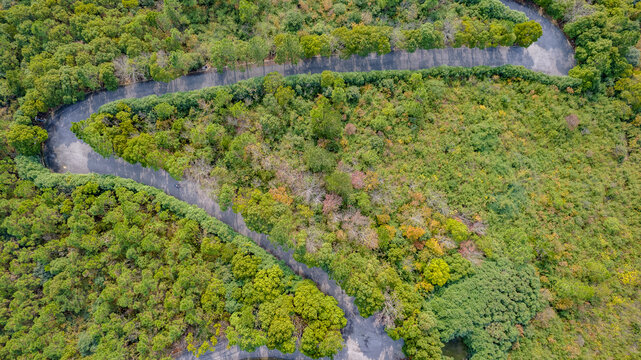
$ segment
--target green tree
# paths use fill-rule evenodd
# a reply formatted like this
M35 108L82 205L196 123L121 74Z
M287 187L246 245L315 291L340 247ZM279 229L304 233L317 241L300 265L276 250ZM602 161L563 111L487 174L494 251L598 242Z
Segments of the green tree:
M404 338L403 349L405 354L413 359L422 360L438 359L442 357L442 350L443 345L439 337L439 333L436 327L437 323L435 316L429 311L415 311L412 315L405 319L400 326L387 331L393 339Z
M225 211L229 208L232 203L235 192L233 186L227 184L223 184L218 195L218 202L221 208L221 210Z
M274 115L268 114L261 117L260 122L261 128L265 137L270 138L278 141L287 130L287 124L284 118Z
M173 116L176 112L176 107L167 103L163 102L162 102L154 106L153 110L157 117L161 120L166 120Z
M214 67L220 72L224 70L226 66L233 67L235 61L237 57L236 52L233 41L226 38L221 40L214 42L211 49L211 60Z
M240 40L236 40L234 43L235 51L235 63L245 63L245 70L248 66L248 64L251 59L250 54L250 46L248 42Z
M300 38L300 42L303 52L304 56L307 58L311 58L318 55L327 56L331 55L331 40L329 36L325 34L320 35L305 35Z
M457 241L459 243L468 239L470 235L470 233L466 225L462 223L462 222L452 218L448 218L446 221L445 226L447 230L450 234L453 240Z
M300 11L296 10L291 10L285 14L284 19L284 27L286 31L291 32L296 32L302 28L304 22L304 18Z
M9 145L16 149L20 153L26 155L36 155L40 153L42 144L48 137L48 133L43 129L39 127L19 124L12 125L7 135L7 138Z
M257 15L259 11L259 7L252 2L245 0L240 0L238 7L239 17L241 22L250 26L255 24L258 19Z
M507 261L497 263L486 261L473 275L447 287L441 296L432 298L428 303L428 307L437 318L437 327L442 341L446 342L462 336L472 353L472 360L489 358L506 359L513 342L517 340L519 333L514 326L518 324L526 324L537 312L541 307L538 278L530 266L515 267Z
M323 138L331 140L338 138L342 132L342 123L340 119L340 115L331 105L328 99L322 96L316 101L316 105L310 112L311 121L310 123L312 135L316 138Z
M507 20L514 23L522 23L528 21L527 16L523 12L517 11L512 10L504 4L498 0L481 0L478 4L479 11L483 17L490 19Z
M232 265L232 271L235 277L241 280L253 278L258 271L258 266L260 262L260 259L250 254L238 252L233 258L231 263Z
M104 63L100 65L99 76L100 81L106 89L110 90L114 90L119 86L119 82L114 73L114 65L110 63Z
M620 79L615 85L614 89L619 92L619 96L627 102L628 104L635 112L640 113L641 111L641 73L637 71L632 77L628 78Z
M232 314L229 321L229 328L226 329L230 345L238 345L243 350L250 352L263 345L266 345L267 340L264 331L258 330L256 328L256 320L253 312L253 308L249 306L245 306L241 311Z
M389 36L391 32L391 28L382 26L371 26L362 24L358 24L349 29L342 27L335 30L332 34L339 39L339 44L342 48L341 56L348 57L354 54L365 56L370 53L375 52L380 55L388 53L391 51Z
M286 108L295 97L295 93L293 89L291 87L287 86L279 86L276 91L274 95L279 105L284 109Z
M431 260L424 273L425 278L433 285L442 286L450 279L450 269L448 264L443 260L439 258Z
M491 41L491 45L496 46L512 46L516 40L516 35L511 31L504 25L500 23L491 23L490 26Z
M305 152L303 158L309 170L313 172L328 172L332 171L335 165L335 162L333 154L326 150L322 148L315 146L310 146Z
M537 40L542 34L542 29L541 25L532 20L525 22L514 25L514 33L516 37L516 44L523 47L528 47Z
M138 0L122 0L122 3L125 8L129 8L129 9L137 7L139 5Z
M352 192L353 188L351 182L351 177L347 173L336 171L329 175L325 179L326 183L326 187L328 191L333 192L339 195L346 200Z
M283 293L284 284L283 279L284 274L281 268L276 265L266 269L259 270L254 277L252 285L249 289L249 293L245 294L246 297L249 303L255 303L270 302L274 300Z
M296 347L296 339L294 335L295 328L291 317L294 313L293 300L291 296L282 295L271 302L266 302L261 304L259 309L258 318L263 329L267 329L267 346L271 348L275 348L285 353L291 353L295 351Z
M303 53L300 44L298 36L292 34L286 33L282 33L275 36L274 40L275 50L275 62L279 64L283 64L288 62L293 64L297 64Z
M419 29L420 33L419 48L426 49L439 48L444 46L443 33L435 29L433 24L429 23L426 23L421 25Z
M297 285L295 289L294 303L295 313L300 315L309 325L303 332L301 340L301 351L305 354L314 358L330 356L342 349L342 337L338 330L346 325L346 321L343 311L336 306L337 302L334 298L324 295L308 279Z
M254 63L259 64L264 64L264 59L268 57L270 52L270 48L271 48L267 42L264 38L257 36L253 36L249 41L249 57Z
M320 323L318 322L314 322L304 329L301 339L301 351L305 354L313 358L330 357L344 348L342 344L343 340L340 332L333 330L329 330Z
M599 71L595 68L591 66L577 65L569 71L569 76L582 80L581 89L585 91L596 91L599 89L601 82L601 75Z
M263 90L268 94L274 94L277 90L279 88L284 85L284 79L283 75L277 72L271 72L264 77L263 82Z

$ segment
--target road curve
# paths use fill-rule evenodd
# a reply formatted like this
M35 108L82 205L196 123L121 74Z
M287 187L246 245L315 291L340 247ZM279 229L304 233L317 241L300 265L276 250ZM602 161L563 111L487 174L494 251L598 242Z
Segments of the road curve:
M240 215L229 210L224 212L198 184L188 181L175 181L164 171L156 171L127 163L119 158L103 158L82 142L70 131L71 123L86 119L102 105L116 100L200 89L208 87L227 84L277 71L285 75L305 73L317 73L327 70L340 72L403 69L413 70L445 65L470 67L479 65L496 66L508 64L518 65L552 75L566 75L574 65L573 50L562 31L535 9L509 0L501 0L511 8L522 12L542 25L543 34L538 41L526 49L517 47L505 47L482 49L456 48L421 50L411 53L397 51L381 56L354 57L345 60L334 57L305 60L296 65L270 65L252 68L246 71L206 72L184 76L168 83L163 83L151 81L124 86L110 92L106 91L91 94L83 101L59 109L45 123L50 136L45 145L45 164L55 172L110 174L131 179L144 184L156 187L181 200L198 206L230 226L239 233L249 237L277 258L283 261L302 277L312 279L323 292L336 298L339 305L345 312L348 323L343 332L346 341L344 349L334 359L403 359L402 341L394 341L386 335L383 328L375 323L372 317L365 319L360 316L352 298L345 293L322 269L309 267L294 260L292 254L270 243L266 235L249 230ZM307 359L301 353L283 354L277 351L269 351L263 347L252 353L241 351L236 347L227 348L223 342L217 346L217 350L204 355L199 359L238 359L271 357L285 359ZM193 359L189 353L177 356L182 360Z

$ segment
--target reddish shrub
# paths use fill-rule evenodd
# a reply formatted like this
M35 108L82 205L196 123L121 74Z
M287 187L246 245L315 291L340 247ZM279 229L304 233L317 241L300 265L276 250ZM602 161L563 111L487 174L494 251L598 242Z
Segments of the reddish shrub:
M354 188L358 190L362 189L365 185L365 181L366 175L362 172L360 171L356 171L351 174L351 183Z
M345 214L342 217L341 229L346 233L349 240L361 243L370 249L374 249L378 247L378 237L376 231L371 228L371 219L368 217L363 215L358 211L350 211Z
M571 114L565 117L566 123L569 129L571 130L575 130L579 124L581 122L576 114Z
M483 258L483 253L476 245L473 241L469 240L462 242L459 246L459 250L458 250L462 257L470 261L475 264L480 264Z
M345 134L349 136L355 134L357 129L355 125L351 123L348 123L345 127Z
M326 195L324 200L323 203L323 213L326 214L336 211L342 204L343 199L338 195L336 194L331 193Z

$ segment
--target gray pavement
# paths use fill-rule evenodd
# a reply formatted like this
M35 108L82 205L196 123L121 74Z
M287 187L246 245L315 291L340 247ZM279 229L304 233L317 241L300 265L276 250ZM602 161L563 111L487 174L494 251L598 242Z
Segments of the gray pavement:
M269 65L251 68L247 71L205 72L184 76L168 83L163 83L151 81L124 86L110 92L106 91L91 94L83 101L59 109L46 122L49 138L45 145L45 162L49 168L57 172L109 174L131 179L158 188L179 199L202 208L215 217L229 225L236 231L253 239L256 243L287 264L298 274L315 282L323 292L336 298L341 308L345 311L348 323L343 332L346 347L334 359L403 359L402 341L394 341L385 334L383 327L374 323L373 317L365 319L360 316L352 298L346 294L322 269L309 267L294 260L291 252L285 251L269 242L266 235L257 233L248 229L241 216L230 211L223 212L207 193L195 182L174 180L164 170L156 171L131 164L117 158L103 158L75 136L70 130L71 123L86 119L102 105L121 99L186 91L227 84L277 71L285 75L308 73L317 73L327 70L342 72L402 69L414 70L443 65L472 67L480 65L497 66L508 64L522 65L530 69L553 75L566 75L574 65L573 49L562 32L535 9L507 0L502 1L511 8L525 12L528 17L540 23L543 28L543 36L528 48L506 47L482 49L456 48L421 50L411 53L397 51L381 56L373 55L365 57L355 56L346 60L334 57L305 60L296 65ZM307 358L299 353L285 354L263 348L251 353L241 351L236 347L226 348L224 343L217 346L215 351L203 355L200 359L239 359L271 357L285 359L301 359ZM177 357L182 360L192 359L190 354L185 353Z

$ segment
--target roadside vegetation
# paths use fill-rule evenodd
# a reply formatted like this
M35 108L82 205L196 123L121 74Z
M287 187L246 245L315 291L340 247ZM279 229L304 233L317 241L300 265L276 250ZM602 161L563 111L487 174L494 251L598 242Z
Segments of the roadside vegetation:
M111 103L72 129L99 153L199 181L224 206L242 214L251 228L270 235L270 240L294 251L298 261L325 269L354 298L362 316L375 316L393 338L404 338L406 355L414 359L440 359L442 344L461 337L475 359L583 358L638 359L641 333L640 198L641 79L639 41L640 2L622 0L598 1L532 0L560 25L574 46L577 65L566 77L550 77L517 67L438 68L415 72L399 71L283 77L275 74L229 86ZM209 65L217 69L241 69L268 61L291 63L316 56L349 56L446 47L530 46L541 34L541 26L494 0L439 2L430 0L248 1L177 1L125 0L121 2L0 1L0 358L163 358L187 348L197 354L215 347L223 337L249 351L263 344L284 352L300 351L312 357L330 356L341 349L344 315L334 300L297 276L258 247L203 212L151 188L118 178L51 174L35 160L48 136L39 120L48 110L83 99L86 93L144 80L167 81Z
M558 22L575 47L577 66L570 71L570 76L578 78L583 80L583 89L589 91L602 91L608 88L610 95L616 82L620 79L627 79L632 75L634 67L639 67L640 52L637 46L639 39L639 17L641 13L641 4L623 0L611 1L596 1L592 3L581 1L549 0L533 0L534 3L542 7L547 14ZM639 89L629 89L635 92L635 97L641 97ZM621 86L617 91L622 91Z
M187 349L197 355L214 349L223 335L232 344L250 351L262 345L288 353L298 350L314 358L332 355L342 348L341 330L347 322L335 299L321 293L311 281L301 279L248 239L240 236L202 211L168 196L158 190L122 179L94 176L52 174L33 159L18 158L18 167L11 159L0 162L0 341L0 359L60 359L169 358Z
M268 58L280 63L297 61L302 58L339 53L347 57L353 54L386 53L395 48L411 50L449 46L485 47L503 45L527 46L540 35L540 25L529 21L523 13L511 10L497 0L439 3L435 1L317 1L224 1L208 0L187 2L142 0L126 0L108 3L97 1L48 2L47 1L4 1L0 6L0 99L6 103L20 98L15 121L28 126L37 115L62 104L69 104L82 99L85 93L103 88L114 89L120 84L150 79L167 81L200 68L208 63L220 69L262 62Z
M429 359L440 351L441 343L461 336L477 358L504 358L513 346L526 357L533 353L619 357L635 353L639 316L638 229L640 219L636 203L640 200L638 128L633 112L622 101L602 96L587 99L573 93L572 79L539 76L539 82L501 78L492 74L514 69L507 67L464 76L466 69L441 70L451 76L429 77L437 71L399 71L282 77L276 73L257 80L195 92L127 100L107 105L92 117L73 126L74 131L103 155L112 155L198 180L213 191L222 207L229 206L241 213L252 230L270 234L270 240L295 250L298 260L325 268L355 298L362 316L376 315L394 337L404 337L407 355ZM555 342L533 341L531 337L552 337ZM618 324L617 336L602 330ZM495 308L497 296L507 297ZM579 336L584 340L580 348L575 341Z
M488 47L493 46L528 46L542 34L540 25L526 19L522 13L511 10L497 0L464 0L453 2L421 1L417 0L285 1L279 3L240 1L155 2L148 0L124 0L120 3L78 2L6 1L0 4L0 101L7 112L3 126L10 128L0 139L4 147L8 143L23 154L19 144L29 138L37 147L47 139L47 133L39 127L38 116L60 105L73 103L83 98L86 93L102 89L115 89L118 85L150 79L168 81L209 64L219 70L226 68L242 68L271 59L279 63L296 63L299 59L334 54L348 57L354 54L385 53L395 48L410 51L448 46ZM576 47L577 65L569 75L582 80L582 92L604 92L625 99L637 112L641 107L641 75L632 69L639 64L639 17L641 5L624 0L590 3L585 1L535 0L558 23Z

